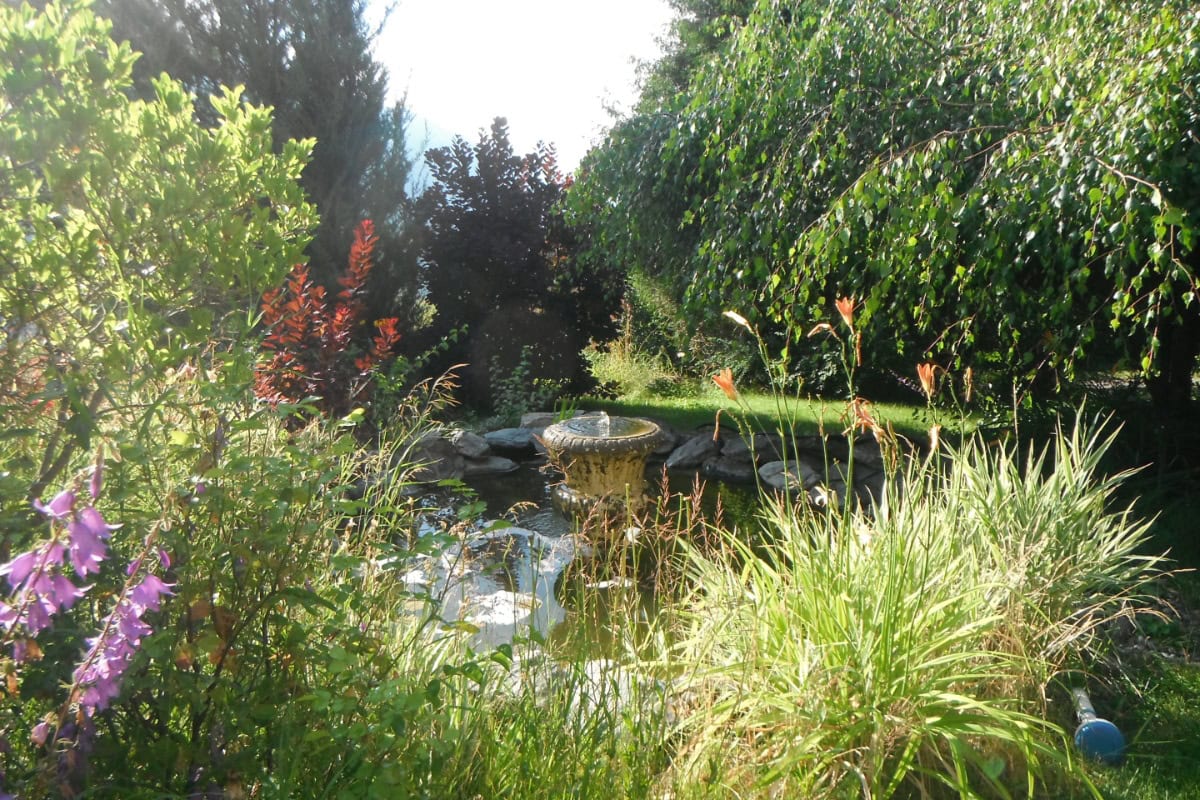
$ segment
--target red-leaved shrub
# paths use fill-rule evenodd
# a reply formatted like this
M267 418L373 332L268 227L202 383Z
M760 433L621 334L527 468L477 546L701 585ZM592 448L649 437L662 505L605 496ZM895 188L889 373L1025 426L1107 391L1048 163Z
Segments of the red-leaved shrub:
M397 318L377 319L368 330L362 295L373 264L372 255L377 240L371 220L363 220L356 229L346 273L338 278L340 289L331 301L324 287L310 280L307 264L295 264L284 285L267 293L263 299L263 322L269 329L262 346L268 355L256 368L255 392L259 398L273 403L294 402L313 397L322 413L339 416L368 401L375 371L390 355L400 339Z

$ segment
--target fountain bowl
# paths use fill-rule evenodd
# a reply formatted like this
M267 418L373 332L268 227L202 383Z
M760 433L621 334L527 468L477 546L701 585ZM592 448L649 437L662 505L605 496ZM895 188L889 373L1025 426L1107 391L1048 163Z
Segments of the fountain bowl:
M598 416L581 416L547 427L541 437L548 451L564 472L565 481L554 493L555 502L564 513L583 517L599 500L608 505L620 505L633 510L641 506L645 496L645 465L647 457L663 441L664 433L656 423L642 418L611 417L603 413Z

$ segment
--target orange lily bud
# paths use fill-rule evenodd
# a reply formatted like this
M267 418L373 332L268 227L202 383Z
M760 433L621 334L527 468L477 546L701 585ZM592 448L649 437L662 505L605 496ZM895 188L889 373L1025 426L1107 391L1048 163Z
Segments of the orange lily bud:
M922 389L926 395L928 400L931 400L936 388L935 379L936 364L928 362L917 365L917 373Z
M848 328L852 331L854 330L854 320L855 300L850 297L843 297L836 300L835 304L837 311Z

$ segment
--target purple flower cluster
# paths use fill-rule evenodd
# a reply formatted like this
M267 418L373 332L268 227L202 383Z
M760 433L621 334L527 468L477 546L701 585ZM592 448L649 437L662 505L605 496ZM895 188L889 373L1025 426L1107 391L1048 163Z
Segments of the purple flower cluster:
M11 603L0 602L0 631L7 635L20 625L29 637L48 627L52 616L73 606L89 587L78 587L65 575L68 556L77 576L83 577L99 571L99 565L107 556L107 540L118 526L108 524L92 504L78 510L75 490L65 490L47 504L35 499L33 507L50 520L56 533L48 541L0 566L0 576L5 577L12 592ZM13 659L22 662L26 656L26 639L14 638ZM100 490L100 470L96 469L90 484L90 494L94 501ZM57 532L64 528L68 534L65 545Z
M73 675L77 689L76 696L82 710L90 717L96 710L103 710L119 692L121 677L129 665L142 639L153 631L141 617L149 610L159 610L161 597L172 594L169 586L154 574L147 574L141 581L124 594L106 621L100 635L88 640L90 649Z

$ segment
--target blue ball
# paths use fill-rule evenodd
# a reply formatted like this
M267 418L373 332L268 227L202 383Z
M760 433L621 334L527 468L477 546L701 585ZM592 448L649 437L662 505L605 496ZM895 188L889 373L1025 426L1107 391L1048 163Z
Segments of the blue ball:
M1125 740L1119 729L1112 723L1103 719L1091 719L1079 725L1074 734L1074 742L1077 749L1086 757L1106 765L1115 766L1121 764L1124 758Z

